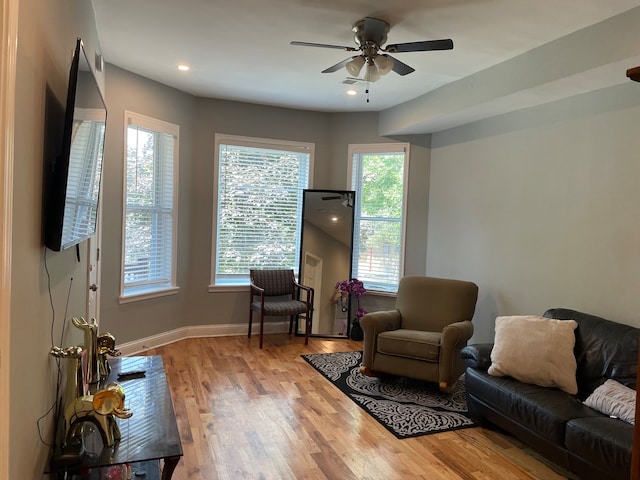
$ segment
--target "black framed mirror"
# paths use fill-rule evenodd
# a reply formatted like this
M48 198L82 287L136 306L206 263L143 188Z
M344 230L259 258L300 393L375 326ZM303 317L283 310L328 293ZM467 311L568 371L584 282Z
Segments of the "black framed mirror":
M314 288L314 305L311 335L328 337L349 338L350 303L348 298L342 298L337 294L336 283L351 278L354 222L354 210L355 192L346 190L330 190L308 189L303 191L300 263L300 273L299 278L301 283ZM304 325L298 324L298 333L303 333Z

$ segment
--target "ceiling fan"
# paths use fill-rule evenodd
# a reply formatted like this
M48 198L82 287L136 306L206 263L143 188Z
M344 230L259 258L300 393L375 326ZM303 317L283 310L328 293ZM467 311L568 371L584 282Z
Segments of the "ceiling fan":
M353 193L348 192L334 195L321 196L322 201L337 200L342 200L342 205L346 207L353 207Z
M399 53L423 51L444 50L453 49L453 40L447 39L422 41L394 44L384 47L390 27L386 21L371 17L367 17L353 24L352 30L354 34L354 39L357 46L353 47L305 42L295 41L290 42L291 45L338 49L350 52L360 52L359 54L346 59L322 71L322 73L331 73L345 67L351 76L357 77L365 66L364 81L374 82L392 70L402 76L412 73L415 69L391 56L387 53Z

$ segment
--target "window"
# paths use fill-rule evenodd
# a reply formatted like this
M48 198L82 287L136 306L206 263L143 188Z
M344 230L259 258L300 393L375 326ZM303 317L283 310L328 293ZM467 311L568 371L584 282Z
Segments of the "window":
M409 144L397 144L350 145L349 150L351 187L356 193L353 259L353 276L363 281L367 289L372 291L395 292L403 272L404 240L404 212L405 208L407 164L409 153Z
M122 292L121 302L167 294L176 293L176 236L177 214L177 178L179 126L125 111L126 139L126 161L124 215Z
M300 242L302 192L309 187L313 161L314 144L241 137L217 134L215 153L217 196L213 252L212 283L216 285L247 285L250 268L291 268L298 272Z

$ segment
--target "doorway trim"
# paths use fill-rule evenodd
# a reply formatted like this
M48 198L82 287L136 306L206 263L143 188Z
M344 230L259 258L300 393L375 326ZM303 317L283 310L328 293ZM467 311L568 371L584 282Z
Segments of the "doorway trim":
M18 33L18 8L19 0L2 0L2 20L0 26L0 224L2 228L0 235L0 391L9 393L0 396L0 478L10 478L9 457L10 417L10 339L12 232L14 142L16 66Z

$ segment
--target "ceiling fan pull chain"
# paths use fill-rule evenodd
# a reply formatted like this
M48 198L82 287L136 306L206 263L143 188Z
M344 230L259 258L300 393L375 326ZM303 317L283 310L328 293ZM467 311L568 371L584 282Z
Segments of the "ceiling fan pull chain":
M365 91L366 95L366 103L369 103L369 91L368 87Z

